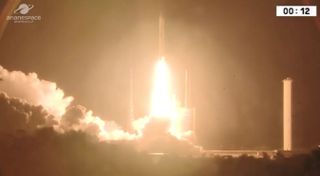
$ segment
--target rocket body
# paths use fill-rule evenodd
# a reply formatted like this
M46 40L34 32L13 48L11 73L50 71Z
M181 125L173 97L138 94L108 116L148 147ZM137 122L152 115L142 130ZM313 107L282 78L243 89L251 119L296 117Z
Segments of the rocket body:
M165 31L164 27L165 25L165 21L163 17L162 13L160 13L159 20L159 40L158 38L159 44L158 43L159 51L159 57L164 57L165 53Z

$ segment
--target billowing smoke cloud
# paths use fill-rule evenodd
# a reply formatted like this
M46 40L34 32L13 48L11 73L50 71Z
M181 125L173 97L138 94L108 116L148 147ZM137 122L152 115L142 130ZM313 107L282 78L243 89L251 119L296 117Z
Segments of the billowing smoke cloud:
M2 80L0 84L0 90L5 92L11 97L17 97L25 100L29 103L36 106L40 105L51 114L57 117L62 116L65 112L66 108L69 106L73 99L72 97L65 97L63 91L57 87L55 83L39 79L36 73L32 73L26 74L20 71L14 71L10 72L1 66L0 67L0 77Z
M100 118L96 116L93 115L92 111L87 111L85 107L78 105L77 106L73 106L69 107L65 114L62 117L61 124L61 128L67 131L70 130L80 130L96 136L101 140L132 140L137 138L141 135L136 134L133 134L123 131L115 122L111 121L104 121Z
M70 130L83 131L96 136L101 140L132 140L141 136L141 126L137 127L139 129L139 134L134 133L132 134L124 131L114 122L105 122L99 117L93 115L93 112L80 105L76 106L72 106L70 105L74 98L69 96L65 97L63 90L58 88L55 83L48 81L39 79L36 73L32 73L26 74L20 71L9 71L0 66L0 91L5 92L6 93L1 93L2 103L4 109L0 109L2 113L1 118L1 124L9 123L8 127L3 128L22 129L32 129L47 125L52 125L57 131L62 132L68 131ZM11 127L16 124L15 128Z
M1 114L0 132L9 133L15 132L16 130L32 131L40 127L53 126L58 123L54 119L52 115L48 114L41 106L37 106L31 105L24 101L20 99L16 98L9 98L6 93L0 92L0 110Z

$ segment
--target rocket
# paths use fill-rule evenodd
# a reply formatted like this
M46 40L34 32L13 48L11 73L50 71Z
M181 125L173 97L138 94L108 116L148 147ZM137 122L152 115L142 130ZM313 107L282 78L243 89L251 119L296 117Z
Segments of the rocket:
M165 28L164 30L165 24L165 20L161 12L160 11L159 20L159 26L158 33L159 31L158 48L159 49L158 52L160 53L158 53L160 58L163 57L164 57L165 53Z

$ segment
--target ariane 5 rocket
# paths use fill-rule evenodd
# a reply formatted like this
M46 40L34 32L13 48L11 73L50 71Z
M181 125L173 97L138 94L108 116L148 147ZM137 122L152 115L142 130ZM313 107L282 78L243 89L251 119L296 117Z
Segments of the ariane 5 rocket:
M160 58L164 57L165 55L165 20L163 16L162 12L160 12L159 19L159 37L158 42L159 42L158 46L159 52L158 50L159 54L158 52Z

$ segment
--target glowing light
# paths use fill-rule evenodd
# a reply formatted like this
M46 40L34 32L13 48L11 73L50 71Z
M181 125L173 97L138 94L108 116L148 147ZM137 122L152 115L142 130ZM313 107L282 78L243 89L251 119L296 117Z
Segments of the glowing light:
M163 56L156 64L154 82L151 103L151 109L150 116L153 118L163 118L168 119L170 123L170 128L169 126L168 132L179 139L182 139L183 137L190 136L190 131L183 131L183 126L182 122L184 116L182 110L183 108L179 107L175 97L172 91L171 84L170 70Z
M164 118L171 118L174 114L175 108L174 101L172 95L170 81L170 74L169 69L166 63L164 58L160 58L162 59L157 63L155 73L154 84L151 103L152 102L151 110L151 114L149 114L153 117Z
M131 134L122 130L116 123L112 121L106 122L99 117L92 114L92 111L88 111L85 115L84 119L80 122L82 122L79 128L84 131L94 134L102 141L107 140L133 140L138 138L142 136L141 135L133 134Z

